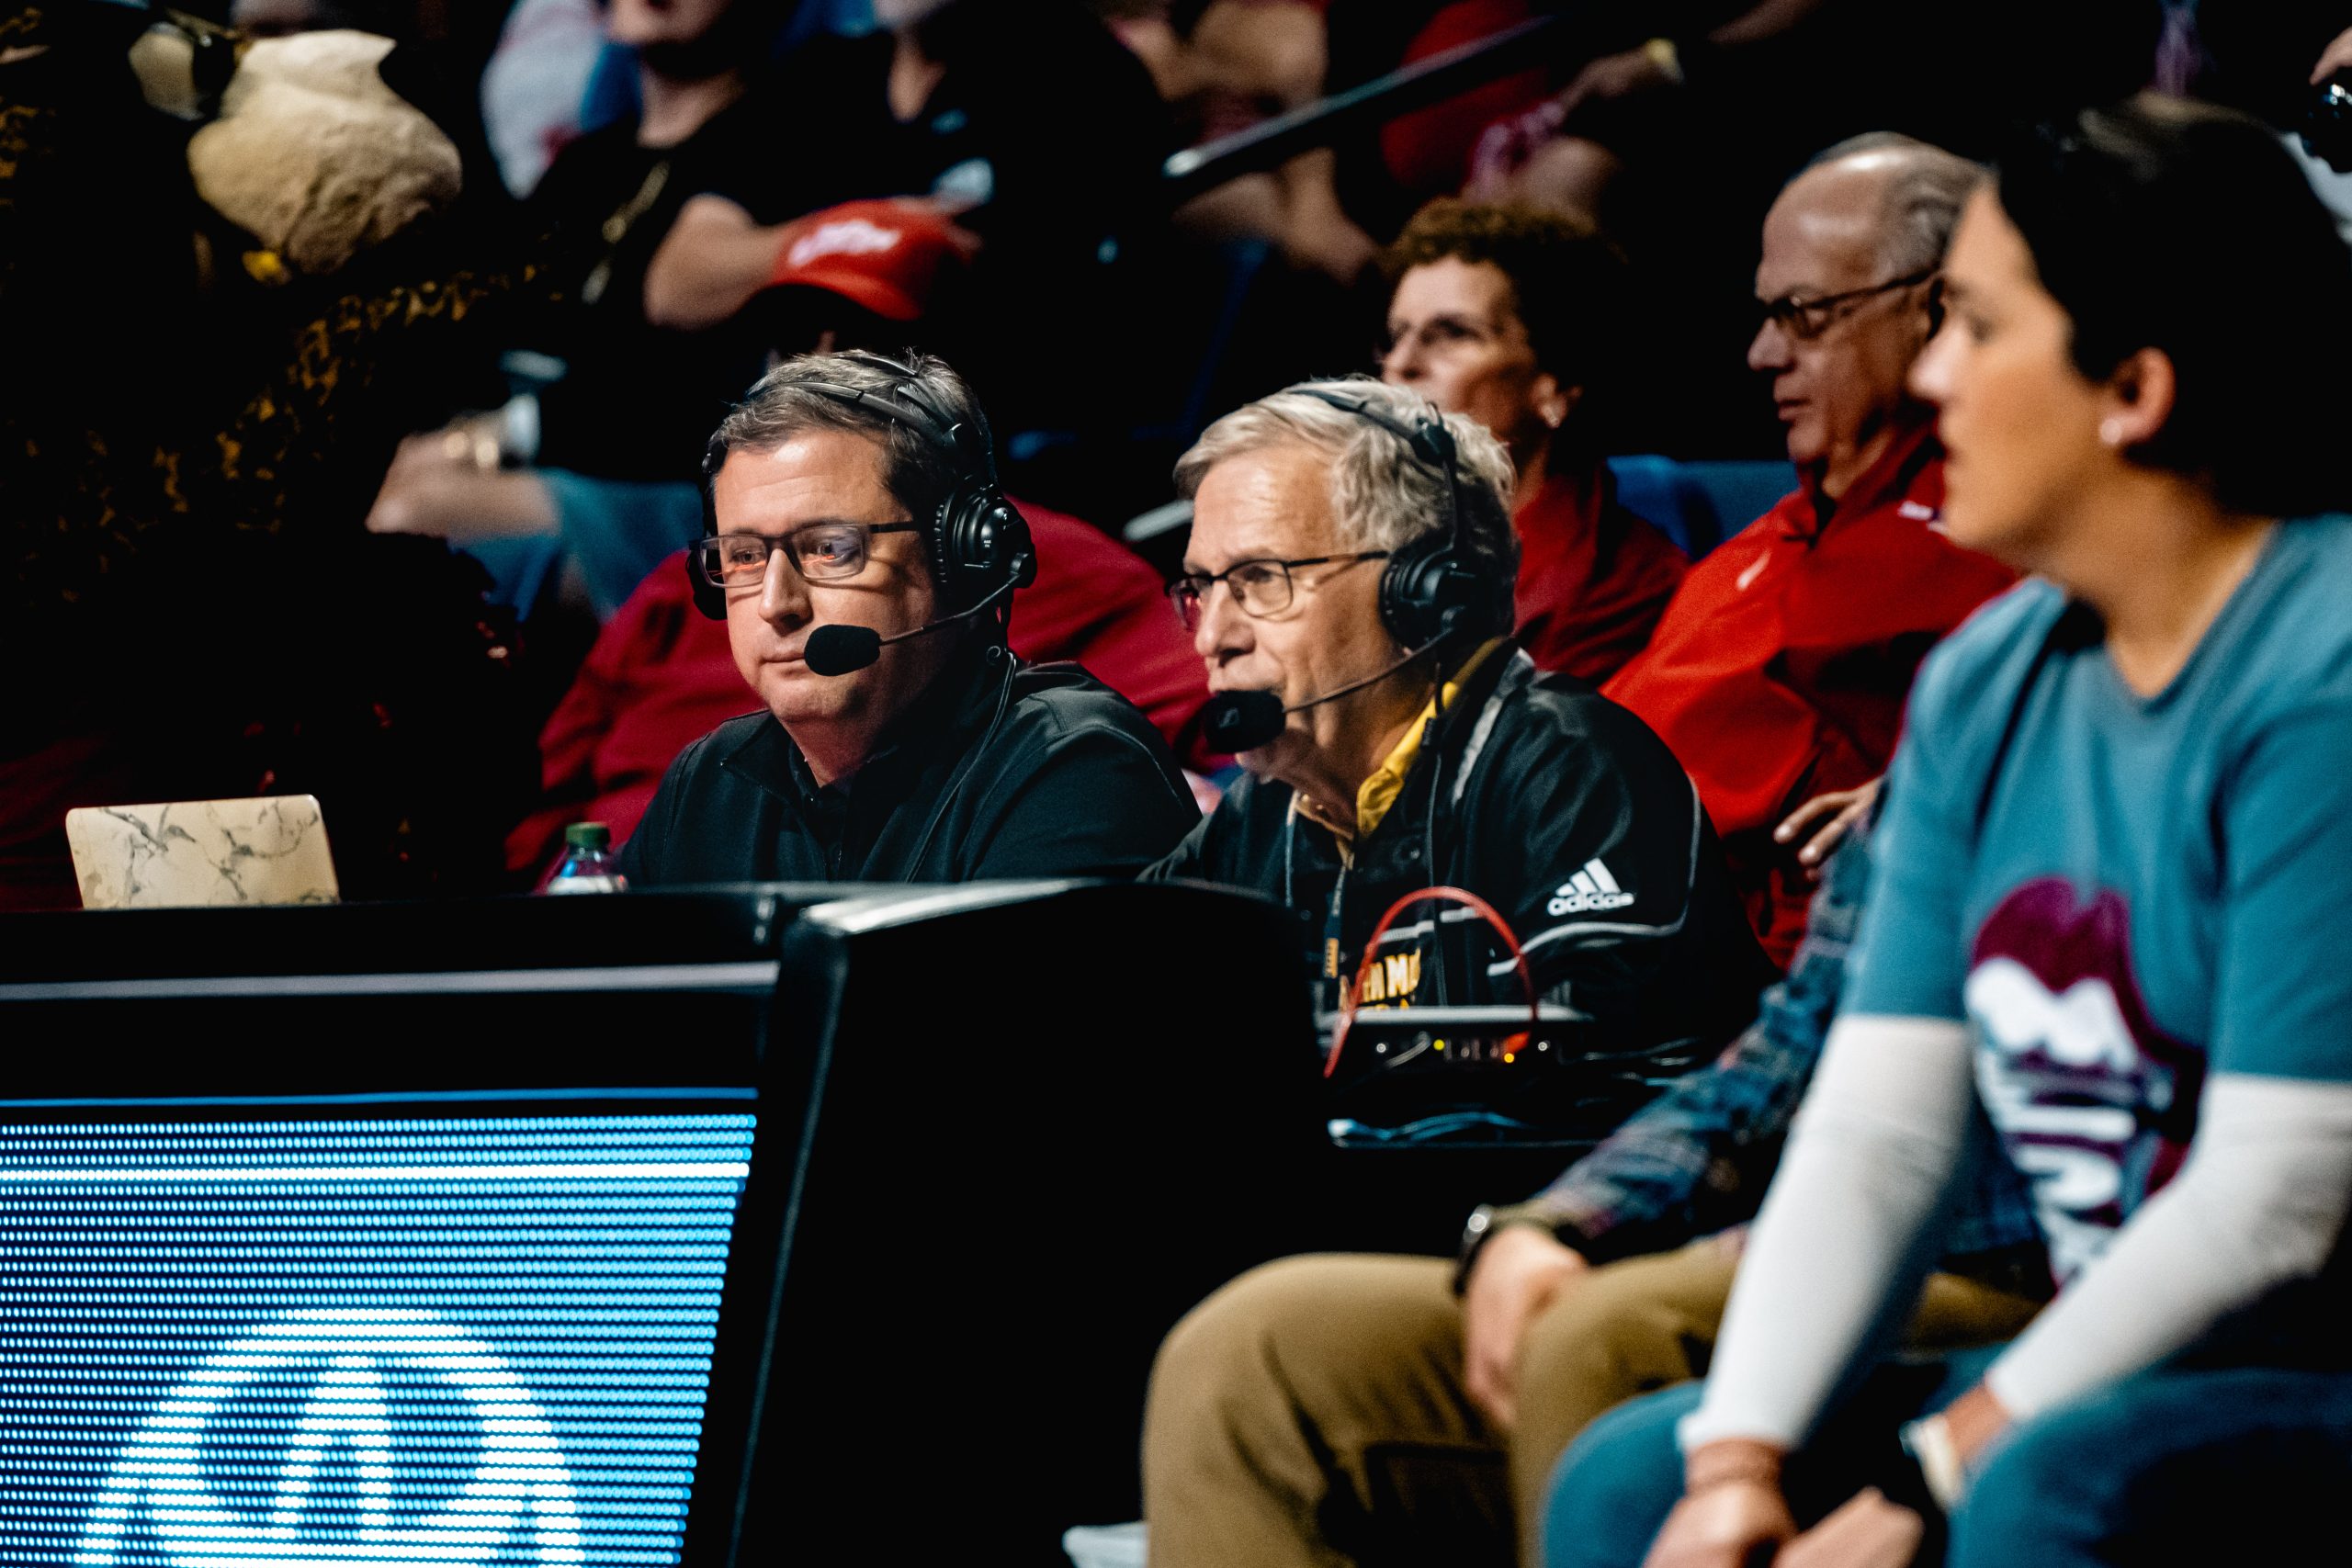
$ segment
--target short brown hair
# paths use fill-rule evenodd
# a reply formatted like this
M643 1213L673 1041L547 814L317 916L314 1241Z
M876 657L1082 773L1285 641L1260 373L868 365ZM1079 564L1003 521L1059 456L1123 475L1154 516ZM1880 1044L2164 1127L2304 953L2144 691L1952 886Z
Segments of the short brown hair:
M1539 366L1566 385L1600 388L1618 378L1624 321L1631 310L1630 272L1622 251L1596 227L1571 215L1515 204L1477 204L1449 197L1434 200L1418 211L1380 257L1381 270L1392 288L1412 268L1451 259L1494 265L1504 274Z
M846 393L865 393L877 400L893 398L911 381L949 423L988 430L970 389L948 364L910 348L894 358L859 351L797 355L772 367L724 417L707 446L702 472L707 532L718 532L712 511L712 485L728 457L738 449L769 451L809 429L842 430L871 439L880 450L886 489L917 518L928 519L964 476L958 457L937 440Z

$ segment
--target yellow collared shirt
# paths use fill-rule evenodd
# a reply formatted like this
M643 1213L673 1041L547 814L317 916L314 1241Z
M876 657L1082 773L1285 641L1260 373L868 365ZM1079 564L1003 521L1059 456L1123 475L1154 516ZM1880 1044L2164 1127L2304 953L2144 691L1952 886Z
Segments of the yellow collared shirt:
M1462 687L1501 644L1498 638L1482 644L1443 685L1441 694L1425 705L1382 763L1358 787L1355 819L1351 824L1336 818L1301 793L1293 795L1292 810L1335 835L1344 865L1352 863L1352 842L1371 835L1403 792L1406 780L1420 751L1430 723L1443 707L1454 706Z

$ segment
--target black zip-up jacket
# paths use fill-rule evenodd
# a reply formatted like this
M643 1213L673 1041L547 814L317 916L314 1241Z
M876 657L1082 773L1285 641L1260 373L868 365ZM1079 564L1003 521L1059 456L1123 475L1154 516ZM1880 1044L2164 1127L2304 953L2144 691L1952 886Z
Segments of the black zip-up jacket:
M785 729L765 712L729 721L691 745L675 760L619 861L635 886L737 881L959 882L986 878L1133 874L1170 851L1199 816L1192 796L1162 739L1136 707L1074 665L1017 666L993 648L949 669L894 725L845 789L818 786Z
M1540 674L1527 656L1508 642L1478 666L1409 769L1400 795L1344 865L1336 837L1295 809L1289 785L1246 779L1148 876L1191 878L1255 889L1283 901L1299 917L1304 954L1336 1005L1324 943L1337 937L1338 974L1352 980L1374 925L1400 896L1434 885L1458 886L1494 905L1518 937L1540 996L1585 1016L1595 1048L1678 1059L1710 1056L1756 1017L1758 993L1775 976L1727 883L1719 849L1688 774L1641 720L1573 677ZM1427 902L1392 924L1363 988L1366 1004L1519 1003L1524 995L1507 952L1484 920L1462 907Z

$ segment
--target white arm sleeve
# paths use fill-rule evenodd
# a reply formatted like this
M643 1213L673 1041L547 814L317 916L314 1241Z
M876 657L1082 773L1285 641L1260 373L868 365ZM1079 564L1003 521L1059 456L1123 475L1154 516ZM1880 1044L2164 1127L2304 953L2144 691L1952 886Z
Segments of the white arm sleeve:
M1934 1224L1967 1153L1973 1094L1971 1040L1965 1024L1951 1020L1865 1016L1838 1019L1753 1231L1730 1299L1702 1405L1683 1421L1679 1437L1686 1450L1726 1437L1753 1438L1796 1447L1884 1324L1891 1302L1904 1308L1933 1254Z
M2184 1347L2226 1314L2280 1285L2320 1271L2336 1244L2352 1201L2352 1084L2216 1074L2205 1090L2189 1157L2175 1179L2131 1217L2102 1256L2090 1264L1988 1372L1986 1382L2006 1410L2019 1420L2146 1367Z

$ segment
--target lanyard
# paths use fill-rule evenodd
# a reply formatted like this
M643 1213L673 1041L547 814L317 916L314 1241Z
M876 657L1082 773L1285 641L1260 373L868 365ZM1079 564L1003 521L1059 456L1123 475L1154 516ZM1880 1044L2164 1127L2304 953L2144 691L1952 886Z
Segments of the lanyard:
M1343 864L1338 874L1329 903L1323 936L1323 974L1328 998L1335 1007L1345 1005L1345 983L1341 971L1342 938L1341 913L1349 868Z
M1348 868L1343 858L1327 908L1323 934L1320 975L1325 1001L1329 1008L1340 1006L1342 935L1341 918ZM1297 815L1295 810L1284 825L1283 853L1283 901L1285 907L1296 909L1294 877Z

